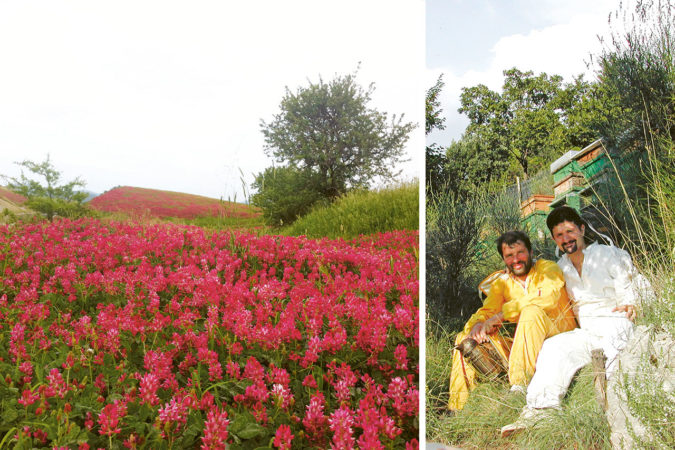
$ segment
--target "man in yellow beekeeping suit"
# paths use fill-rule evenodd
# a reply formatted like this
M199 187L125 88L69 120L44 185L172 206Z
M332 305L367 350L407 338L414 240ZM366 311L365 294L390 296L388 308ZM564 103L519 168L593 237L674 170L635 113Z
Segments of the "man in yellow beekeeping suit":
M483 306L469 319L464 328L456 337L456 346L468 336L480 343L488 341L495 333L504 320L517 323L510 352L504 339L491 339L503 354L508 355L508 378L513 390L525 392L525 387L534 373L537 356L545 339L576 327L576 322L569 301L562 272L555 262L542 259L533 262L531 243L527 235L519 231L507 231L496 240L497 248L506 266L506 270L492 284ZM449 410L459 410L463 408L476 382L476 374L473 368L467 363L456 348L453 352L450 385Z

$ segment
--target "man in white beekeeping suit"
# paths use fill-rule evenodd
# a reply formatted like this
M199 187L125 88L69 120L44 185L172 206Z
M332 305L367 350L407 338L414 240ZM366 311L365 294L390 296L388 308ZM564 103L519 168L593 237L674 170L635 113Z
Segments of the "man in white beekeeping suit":
M548 339L544 342L536 363L536 371L527 389L527 403L516 422L505 426L500 430L503 437L532 426L552 408L560 408L560 404L575 373L581 368L591 362L591 351L601 349L606 357L606 377L610 376L615 369L617 356L627 343L633 331L633 321L636 316L636 273L628 253L616 247L596 243L587 245L583 237L588 228L574 208L563 206L554 209L547 218L547 225L558 248L564 253L557 263L563 272L569 297L580 328L559 334Z

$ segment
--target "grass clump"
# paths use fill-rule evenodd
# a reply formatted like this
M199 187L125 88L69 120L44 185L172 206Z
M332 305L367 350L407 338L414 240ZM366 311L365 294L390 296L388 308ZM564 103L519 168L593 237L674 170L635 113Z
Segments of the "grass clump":
M395 186L373 191L353 191L338 199L330 205L316 207L291 225L281 230L281 234L292 235L305 235L313 238L324 237L349 239L360 235L397 230L415 230L419 228L419 184L416 180Z

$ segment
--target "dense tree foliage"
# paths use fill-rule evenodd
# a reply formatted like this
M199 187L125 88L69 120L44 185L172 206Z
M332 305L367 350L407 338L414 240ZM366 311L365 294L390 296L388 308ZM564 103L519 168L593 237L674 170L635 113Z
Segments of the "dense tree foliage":
M35 175L38 180L26 176L22 170L19 178L6 176L1 176L8 181L7 187L11 190L28 198L25 206L44 214L51 220L56 215L68 217L80 216L86 214L86 209L82 204L88 194L77 188L84 188L86 184L79 177L66 183L61 183L61 174L52 164L48 154L44 162L35 162L27 160L15 163Z
M257 192L251 196L251 204L262 209L264 217L269 224L276 225L290 224L299 217L307 213L322 198L319 189L320 181L317 175L307 171L303 171L292 167L272 167L257 175L252 186Z
M470 121L463 138L480 140L481 145L477 149L486 153L483 157L503 159L506 155L510 160L509 171L511 175L529 176L539 171L565 151L583 146L592 140L593 132L580 121L580 110L591 86L580 77L570 83L564 83L559 75L548 76L545 72L535 76L531 71L525 72L513 68L504 72L505 79L501 93L495 92L483 85L462 88L460 113L464 113ZM502 174L491 174L491 179L498 179Z
M280 112L268 123L261 120L261 127L265 140L265 151L278 162L303 172L308 177L316 177L318 190L323 198L333 199L356 187L367 187L375 177L389 178L396 174L394 168L402 159L405 144L415 125L403 121L403 115L389 119L387 113L383 113L369 106L374 88L373 83L366 90L356 83L355 74L344 76L338 76L326 84L321 78L318 83L310 83L308 87L300 87L295 93L287 89L280 105Z

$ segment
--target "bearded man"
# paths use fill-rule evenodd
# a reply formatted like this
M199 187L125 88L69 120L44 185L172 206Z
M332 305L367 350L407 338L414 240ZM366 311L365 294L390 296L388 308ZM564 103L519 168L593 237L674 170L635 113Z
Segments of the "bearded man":
M507 269L492 284L483 306L467 322L463 331L457 335L456 346L468 337L480 343L488 341L488 336L496 333L503 320L517 323L508 360L508 376L511 390L525 392L525 387L533 374L538 354L545 339L577 327L569 302L562 272L555 262L542 259L533 262L531 242L525 233L518 231L508 231L499 237L496 242L498 251ZM476 383L476 372L465 360L456 348L453 352L448 409L452 411L462 409Z
M601 349L606 357L606 378L610 377L615 369L618 354L626 345L632 333L636 310L639 275L635 269L627 252L616 247L595 242L588 246L585 237L588 226L572 207L563 206L554 209L547 218L547 225L557 246L564 253L558 262L563 272L575 315L578 320L580 328L561 334L545 342L537 362L537 370L527 390L526 405L517 421L501 428L502 437L527 428L545 418L551 409L558 409L574 374L581 368L592 361L592 350Z

